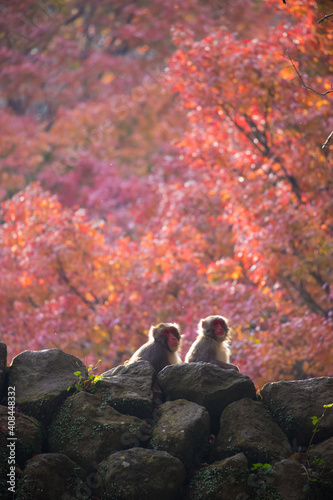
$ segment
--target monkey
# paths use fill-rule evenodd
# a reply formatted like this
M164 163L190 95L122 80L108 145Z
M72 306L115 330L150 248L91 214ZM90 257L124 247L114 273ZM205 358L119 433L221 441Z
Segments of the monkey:
M181 337L179 325L175 323L161 323L156 326L151 326L149 333L149 341L139 348L126 363L126 365L139 360L148 360L158 374L165 366L173 364L181 364L182 362L177 351L180 346L180 341Z
M233 369L239 371L239 368L235 365L229 363L230 351L229 347L230 333L230 329L226 318L222 316L213 315L201 320L198 325L197 337L186 356L185 362L189 363L194 362L209 362L215 364L224 369Z

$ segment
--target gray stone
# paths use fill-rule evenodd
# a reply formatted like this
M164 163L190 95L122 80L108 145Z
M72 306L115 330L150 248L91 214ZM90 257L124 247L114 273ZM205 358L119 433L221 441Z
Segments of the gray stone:
M296 439L296 445L308 446L312 436L314 428L311 417L315 416L320 417L324 410L323 405L332 403L333 387L333 377L321 377L312 379L293 381L283 381L266 384L261 391L261 395L265 404L272 414L274 419L288 436L290 440ZM314 437L313 442L318 442L333 436L333 411L327 411L319 427L319 431Z
M152 388L153 382L156 377L153 367L146 361L139 361L127 366L119 366L102 374L103 378L96 383L95 395L100 394L103 400L108 404L121 413L136 416L139 418L150 418L153 410L153 395Z
M269 478L271 483L283 499L288 500L308 500L307 481L307 477L303 466L295 460L291 459L285 459L275 464L272 470L271 476Z
M24 471L22 476L18 482L16 500L75 500L79 498L88 500L89 496L87 494L83 495L89 489L85 483L85 472L74 462L64 455L56 453L57 454L42 454L38 455L29 461Z
M158 382L168 400L185 399L196 403L205 407L213 419L219 419L222 412L230 403L246 397L255 399L256 395L255 386L249 377L234 370L224 370L214 364L208 363L186 363L182 365L171 365L164 368L158 375Z
M216 462L208 466L202 468L191 480L185 500L225 500L248 499L247 491L248 469L247 459L244 454L240 453L239 454L221 461Z
M124 416L100 400L97 396L85 392L81 392L72 396L64 403L59 412L52 421L49 432L49 451L63 453L88 471L96 470L96 465L112 453L121 450L140 445L141 441L145 437L143 424L141 420L132 416Z
M8 487L10 486L7 482L8 478L7 474L9 473L11 464L8 464L8 450L7 446L8 442L4 434L0 431L0 496L1 500L13 499L13 493L8 492Z
M185 480L185 470L181 461L166 452L139 448L132 448L132 449L112 454L108 459L103 462L98 471L102 477L103 485L99 493L100 500L127 500L131 499L136 500L176 500L181 497L182 487Z
M42 449L44 436L45 436L43 427L37 420L33 418L18 412L14 412L15 425L13 437L15 437L15 458L18 465L22 467L28 459L32 458L33 455L41 453ZM9 431L5 431L8 425L8 408L4 406L0 406L0 428L3 426L2 432L8 437L10 437Z
M73 381L78 379L78 376L74 376L74 372L80 371L83 377L87 377L87 370L83 362L73 355L65 353L59 349L48 349L39 351L25 351L16 356L13 360L9 368L9 386L14 386L16 391L16 405L26 414L34 417L44 424L48 423L50 418L59 407L68 395L68 387L73 385Z
M308 461L313 475L312 479L316 479L319 484L319 488L320 492L324 498L333 498L333 437L332 437L310 448L308 452ZM333 411L332 407L330 410Z
M246 398L231 404L223 411L220 422L220 431L217 440L216 447L212 454L212 458L217 459L243 452L249 460L250 465L254 463L270 463L286 458L291 455L291 449L287 437L272 418L264 405L259 402Z
M7 347L5 343L0 342L0 402L1 402L3 398L7 397L7 390L6 392L7 386L7 369L6 371L7 363Z
M168 401L160 406L156 414L157 423L154 427L149 447L156 450L163 450L180 459L186 467L193 467L197 466L205 459L207 459L208 451L210 420L209 415L205 408L194 403L184 400Z
M4 343L0 342L0 371L3 370L5 370L7 366L7 345Z

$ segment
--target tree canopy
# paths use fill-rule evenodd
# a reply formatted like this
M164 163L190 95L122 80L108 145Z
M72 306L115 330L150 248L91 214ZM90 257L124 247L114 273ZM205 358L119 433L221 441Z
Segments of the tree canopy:
M0 198L2 202L0 233L0 286L1 338L7 343L11 357L23 350L59 347L93 364L101 357L104 370L129 358L135 349L145 342L150 325L163 321L178 321L183 331L183 358L194 339L199 319L214 313L226 316L233 329L232 360L260 386L266 381L333 375L332 287L333 219L332 146L328 135L332 132L332 21L329 1L235 0L231 2L188 0L97 1L73 0L14 0L0 3Z

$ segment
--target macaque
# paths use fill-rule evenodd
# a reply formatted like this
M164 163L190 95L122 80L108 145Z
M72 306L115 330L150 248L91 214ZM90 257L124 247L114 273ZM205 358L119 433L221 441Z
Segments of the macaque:
M149 341L139 348L133 355L127 363L128 364L140 360L146 360L151 364L157 373L162 370L166 366L172 364L181 364L181 360L177 351L180 346L180 329L177 323L160 323L159 325L151 327L149 333Z
M186 355L185 362L207 362L215 364L224 369L233 369L239 371L237 366L229 363L230 351L229 347L230 331L226 317L214 315L200 320L198 325L197 338Z

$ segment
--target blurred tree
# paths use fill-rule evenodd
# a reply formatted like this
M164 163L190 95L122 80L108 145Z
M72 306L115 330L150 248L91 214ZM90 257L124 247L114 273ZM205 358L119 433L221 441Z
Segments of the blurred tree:
M183 107L187 109L191 124L189 131L180 144L187 164L211 178L211 189L218 189L225 204L222 219L231 225L235 244L233 268L239 269L229 282L238 295L239 285L256 285L255 303L249 296L250 304L238 318L233 312L232 318L243 327L237 332L234 344L237 349L237 362L244 371L260 381L273 377L293 378L332 373L333 349L332 322L332 241L333 218L331 159L321 149L323 131L331 118L329 93L324 96L306 91L297 71L310 86L320 84L324 89L332 88L326 68L332 69L330 30L323 27L317 29L315 3L298 1L291 8L293 17L264 37L243 40L224 30L192 44L180 34L174 37L179 49L171 60L169 78L175 92L179 92ZM219 267L219 280L226 281L230 264L228 260L225 276L223 261ZM291 57L295 59L299 71L290 62Z
M332 64L330 23L317 23L329 10L328 2L297 0L286 4L274 0L221 2L217 0L157 0L98 2L51 0L38 2L14 0L0 3L0 198L4 200L0 233L2 339L9 344L9 352L58 346L92 362L102 357L102 369L126 359L144 341L150 325L165 320L181 322L184 333L184 355L194 337L196 325L202 316L219 312L229 317L234 330L233 360L257 382L332 374L332 192L330 147L320 148L333 125L330 109L331 95L317 95L305 89L304 84L323 93L331 87Z

